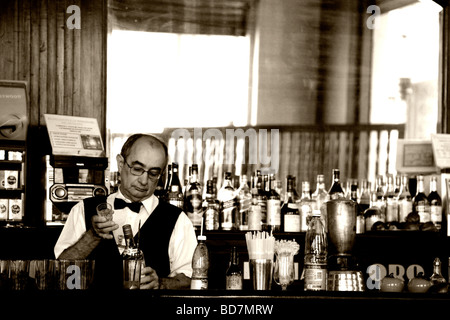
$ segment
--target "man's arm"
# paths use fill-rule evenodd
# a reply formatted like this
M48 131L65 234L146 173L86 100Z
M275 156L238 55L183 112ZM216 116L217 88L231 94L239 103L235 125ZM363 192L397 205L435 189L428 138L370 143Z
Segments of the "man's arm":
M58 259L86 259L93 250L97 247L100 242L102 238L107 239L112 239L113 235L112 236L111 231L115 230L119 227L115 222L109 221L104 217L98 216L96 215L92 217L92 228L85 232L77 242L63 251L59 256Z
M57 259L86 259L88 256L97 246L100 243L101 239L100 237L96 235L92 228L83 234L83 235L76 243L63 251Z

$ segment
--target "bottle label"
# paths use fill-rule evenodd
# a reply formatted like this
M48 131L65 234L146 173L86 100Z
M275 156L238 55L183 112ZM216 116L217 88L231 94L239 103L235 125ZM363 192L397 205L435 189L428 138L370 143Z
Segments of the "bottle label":
M271 199L267 201L267 224L269 225L276 226L280 226L281 222L281 204L280 200Z
M258 205L252 205L249 212L248 219L248 230L260 231L262 230L261 219L261 207Z
M301 230L302 232L306 232L308 227L309 220L311 219L312 215L312 209L310 205L308 204L301 204L300 202L300 224Z
M327 288L327 270L326 265L320 264L305 264L304 277L304 289L313 291L326 290Z
M356 234L363 234L365 231L365 220L364 216L357 216L356 223Z
M432 206L430 207L431 213L431 220L438 230L442 229L441 228L442 220L442 206Z
M221 220L221 226L222 230L230 230L232 229L233 221L233 214L235 210L234 201L234 199L231 199L222 203Z
M420 223L425 223L431 221L431 217L430 210L429 206L423 205L417 205L416 208L418 214L420 218Z
M407 219L408 214L412 212L412 201L404 200L403 200L399 202L399 222L406 222L406 217Z
M288 203L287 206L288 208L296 210L298 209L298 205L295 203Z
M226 276L226 290L242 290L243 286L242 277L242 275L238 274L232 274Z
M184 209L184 201L179 199L169 198L169 201L168 202L173 205L181 209Z
M208 280L207 278L203 278L201 279L191 279L191 284L190 289L197 290L207 290L208 288Z
M386 222L396 222L399 220L398 215L398 205L397 201L388 200L387 202L386 209Z
M300 232L301 229L300 224L300 215L296 214L285 214L284 217L284 231L287 232Z
M217 210L212 206L208 206L208 207L205 213L205 229L208 230L218 230L219 228L219 214Z

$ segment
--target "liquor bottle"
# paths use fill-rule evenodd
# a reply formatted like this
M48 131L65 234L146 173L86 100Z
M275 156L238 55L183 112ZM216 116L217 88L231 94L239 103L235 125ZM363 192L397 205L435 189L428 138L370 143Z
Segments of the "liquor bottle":
M345 196L344 192L341 185L340 178L340 170L338 169L333 169L332 172L332 177L333 175L331 187L328 192L330 199L344 198Z
M417 192L413 199L413 211L418 214L420 219L420 223L425 223L431 221L430 206L429 201L425 193L424 183L424 179L423 175L418 175L417 178Z
M281 206L282 205L285 198L285 193L283 188L282 187L282 181L278 180L274 180L274 183L273 181L275 191L279 194L281 202Z
M167 201L167 195L170 190L171 181L172 179L172 165L170 164L168 164L167 169L167 177L165 187L164 186L166 199Z
M433 262L433 272L430 278L431 284L434 285L438 284L445 283L447 282L445 278L442 274L442 265L440 259L437 257L436 257Z
M353 183L353 179L347 179L345 182L343 189L344 191L344 197L347 199L351 199L351 186Z
M387 177L387 188L385 193L384 196L386 203L386 222L397 222L399 221L398 214L398 198L396 193L395 192L395 182L394 177L392 174L388 174Z
M309 221L311 219L313 210L315 207L316 201L311 198L310 191L310 186L309 181L302 181L302 192L300 200L298 202L298 207L300 215L300 224L301 232L306 232L308 227ZM320 212L320 210L317 211Z
M185 194L185 198L184 202L185 206L185 211L191 221L193 225L196 230L200 230L202 222L203 211L202 210L202 189L201 185L198 180L198 164L192 164L191 169L190 183L188 185Z
M185 204L186 206L186 201L187 191L189 190L191 182L192 176L192 166L189 166L188 169L188 174L187 178L184 179L183 189L183 193L185 200Z
M236 209L237 211L235 190L234 190L231 179L231 172L225 172L225 178L223 184L221 188L218 192L217 198L220 204L219 219L220 217L220 226L221 230L231 230L233 229L235 214Z
M442 226L442 200L437 190L437 178L436 176L432 176L430 182L430 192L428 196L428 198L430 205L430 212L431 220L435 226L437 230L441 230Z
M300 196L297 190L297 180L295 176L292 176L293 182L293 191L294 201L296 201L297 202L300 198Z
M144 262L144 257L142 252L137 245L134 240L132 230L130 224L126 224L122 226L125 242L125 246L124 250L121 255L123 263L123 289L139 289L141 272L141 268Z
M371 207L379 207L382 218L382 223L386 222L386 203L384 187L383 182L383 176L381 175L377 175L376 180L375 189L372 195L372 200Z
M365 232L365 221L364 212L361 208L358 202L358 187L356 183L351 184L351 194L350 199L354 201L356 204L356 234L361 234Z
M229 266L226 272L226 290L242 290L243 286L243 275L242 270L239 264L239 258L238 254L237 249L234 245L231 251Z
M394 192L396 195L398 199L399 193L400 195L401 179L401 175L399 174L398 173L395 177L395 183Z
M305 291L327 291L327 255L328 251L327 240L327 236L320 214L320 210L315 210L309 223L308 226L305 237L305 244L304 267L303 271L304 287Z
M279 232L281 228L281 202L280 195L276 192L274 183L275 183L274 175L272 174L268 177L268 181L267 212L267 219L268 231Z
M159 199L161 200L165 200L165 189L164 185L163 175L161 175L158 181L158 183L154 192L155 196Z
M256 184L257 190L258 191L256 199L257 199L257 203L260 207L261 215L261 227L263 231L267 230L267 197L265 192L263 188L263 178L257 171L257 180Z
M406 219L408 215L412 212L412 197L409 190L409 182L408 175L406 174L402 174L401 177L400 191L398 197L399 222L401 223L406 222Z
M285 198L283 205L281 209L282 223L282 231L287 232L300 232L301 228L300 227L300 213L297 204L294 199L293 186L293 177L290 175L288 175L287 178Z
M260 231L262 230L262 226L261 207L258 203L258 190L256 186L257 182L256 176L252 176L251 199L251 205L249 210L248 219L248 230L255 231Z
M236 225L235 229L242 230L248 230L248 216L252 200L252 195L248 184L248 180L247 175L243 174L240 179L240 185L236 191L237 199L238 204L237 217L235 221Z
M169 203L179 208L184 210L184 197L181 184L179 179L178 172L178 164L176 163L172 163L172 176L169 187L168 194L167 198Z
M206 235L200 235L196 238L198 239L198 243L194 251L192 262L192 271L191 284L189 288L199 290L204 290L208 289L208 280L209 258L209 254L208 249L206 243Z
M205 229L209 231L212 230L219 230L220 225L219 222L219 204L214 194L213 180L207 180L205 198L203 202L202 207L204 213Z
M359 191L360 191L358 197L358 203L360 207L363 212L370 207L371 197L371 183L366 179L362 179L361 183L361 187Z
M217 191L218 180L217 176L213 176L213 190L215 198L217 199L217 193L218 189Z
M321 210L321 213L324 225L325 226L325 230L328 231L328 224L327 213L325 203L326 202L331 198L325 188L325 184L324 175L322 174L318 174L317 176L316 187L315 191L312 193L311 198L316 201L316 208Z

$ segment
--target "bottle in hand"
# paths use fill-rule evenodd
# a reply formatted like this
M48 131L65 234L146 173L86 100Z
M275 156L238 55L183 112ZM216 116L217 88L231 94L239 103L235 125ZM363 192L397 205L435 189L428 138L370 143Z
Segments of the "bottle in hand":
M123 268L123 285L124 289L139 289L140 283L141 272L141 268L144 263L144 257L142 252L137 245L134 240L131 225L127 224L122 227L126 244L125 248L122 254Z
M208 249L206 245L206 235L199 235L197 239L198 239L198 243L193 255L192 262L192 268L193 270L191 280L191 284L190 288L196 290L204 290L208 289L208 280L209 258L209 254Z

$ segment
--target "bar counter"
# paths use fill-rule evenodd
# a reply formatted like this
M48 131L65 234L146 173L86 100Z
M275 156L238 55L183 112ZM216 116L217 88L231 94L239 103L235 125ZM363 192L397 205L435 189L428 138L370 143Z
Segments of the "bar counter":
M384 293L376 291L356 292L328 292L280 291L274 290L266 291L186 290L143 290L121 291L65 290L67 291L12 291L0 293L1 305L10 309L21 310L21 313L40 314L67 314L67 312L78 312L82 309L84 314L89 308L89 315L115 315L115 319L122 312L137 312L141 315L146 310L151 313L162 314L168 319L187 318L195 319L204 318L212 319L235 318L278 318L284 316L294 316L301 319L306 315L315 315L322 320L326 316L331 316L348 319L356 318L360 319L366 316L381 317L404 319L409 316L416 318L421 314L441 314L448 311L450 304L450 294L434 293Z

